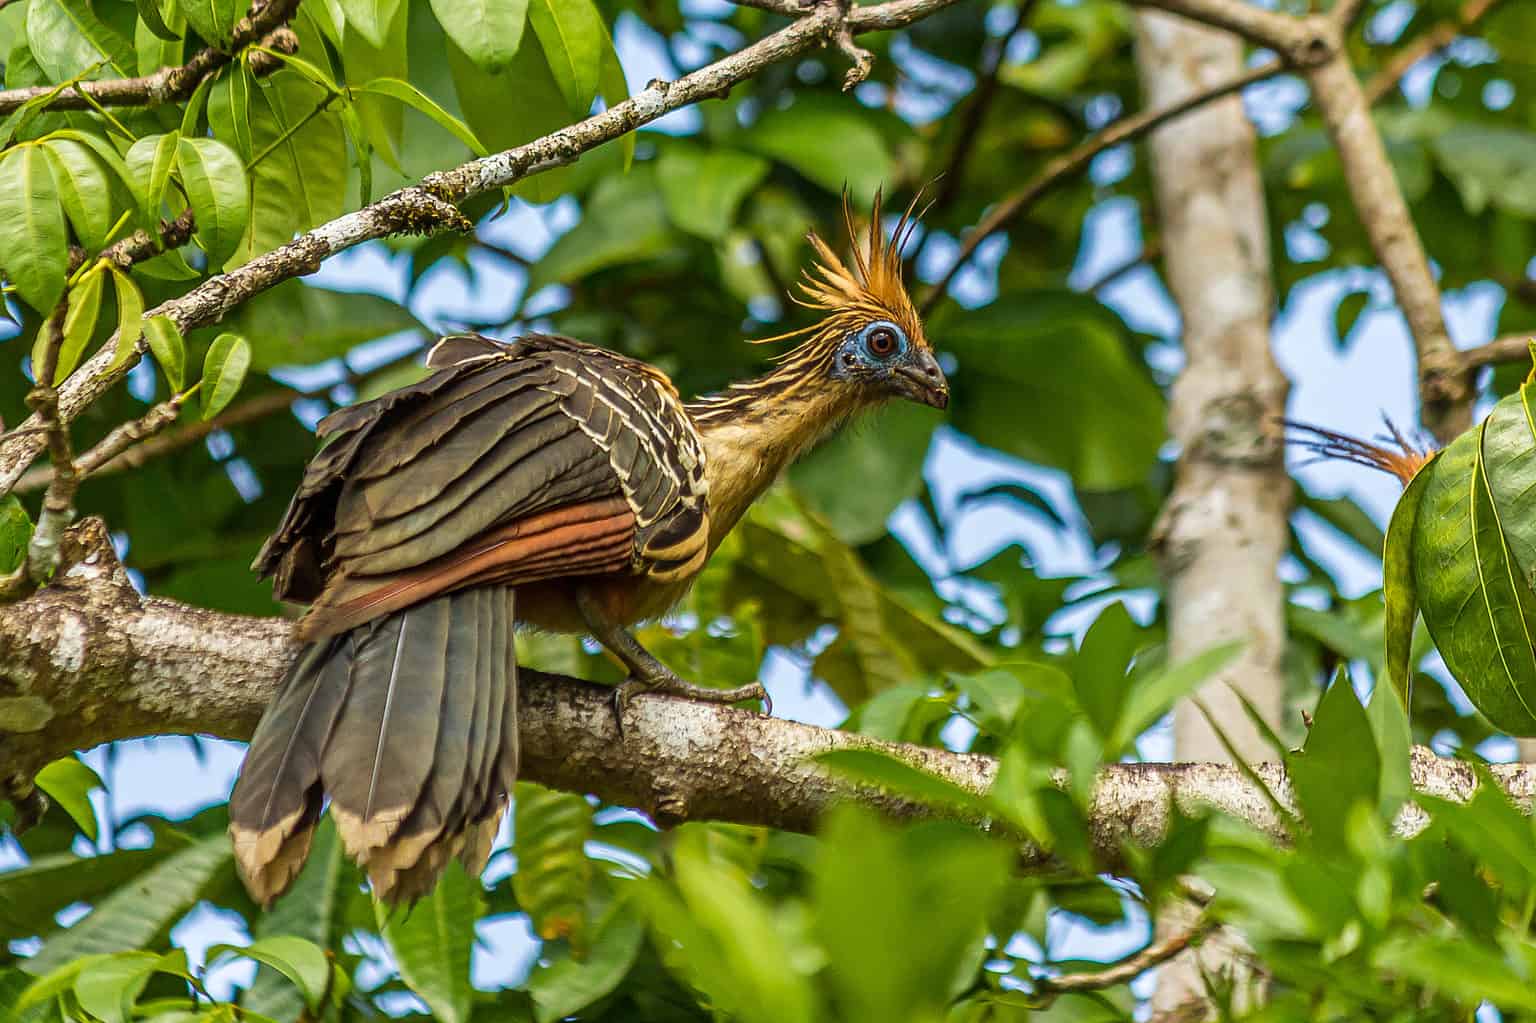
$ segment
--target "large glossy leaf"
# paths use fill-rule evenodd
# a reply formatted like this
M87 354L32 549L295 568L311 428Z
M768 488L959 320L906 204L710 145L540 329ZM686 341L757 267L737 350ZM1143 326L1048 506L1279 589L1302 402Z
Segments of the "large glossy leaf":
M565 100L572 119L580 118L587 113L597 93L599 76L608 40L601 14L590 0L529 0L528 20L538 39L555 80Z
M475 923L482 911L483 897L478 880L470 877L456 862L450 864L432 892L414 905L410 912L399 911L391 914L379 903L380 926L406 984L426 1002L437 1020L447 1023L468 1023L472 997L469 973L471 947L475 937Z
M176 851L176 846L158 846L143 850L121 850L105 855L82 857L67 852L35 857L25 866L0 874L0 936L7 940L51 933L57 927L53 915L72 903L94 901L128 884Z
M115 219L109 178L101 162L88 147L73 139L57 138L49 141L46 145L61 203L81 244L92 252L99 250L106 242Z
M1506 397L1497 404L1485 422L1481 452L1495 510L1505 529L1506 539L1520 578L1527 587L1536 586L1536 386L1528 380L1513 394Z
M230 333L221 333L206 351L201 387L202 416L205 420L214 417L228 405L239 391L250 365L251 353L249 342L241 336Z
M379 11L389 19L382 25L383 41L375 41L356 29L350 20L342 36L341 54L349 83L359 83L378 78L401 80L408 78L407 37L409 5L400 0L392 9ZM370 95L355 95L356 112L362 124L367 143L382 154L392 166L398 163L397 153L401 143L405 111L399 103L385 97Z
M124 157L135 195L139 202L141 223L148 229L156 229L171 172L175 166L178 150L179 132L171 132L137 139Z
M27 38L37 63L53 82L60 82L75 77L95 65L102 64L105 75L127 77L134 75L136 64L131 43L98 17L91 5L80 0L29 0L26 20Z
M1485 430L1480 427L1457 437L1421 475L1429 474L1413 533L1414 579L1425 623L1450 671L1476 707L1497 727L1514 734L1536 734L1536 717L1528 703L1536 692L1536 648L1531 645L1536 628L1536 598L1520 578L1489 492L1485 466L1480 456Z
M166 934L171 926L204 896L210 887L231 869L231 852L227 837L221 833L183 849L144 873L138 883L119 889L99 902L84 919L47 940L37 954L24 963L28 972L40 976L77 957L94 953L123 951L141 948Z
M390 39L390 27L397 18L401 7L405 6L405 0L340 0L340 6L344 13L347 30L357 30L374 48L383 48Z
M250 193L243 163L235 151L217 140L209 138L180 138L177 159L183 185L194 212L197 242L206 252L211 267L221 266L240 244L250 216Z
M64 291L68 257L65 217L45 151L37 145L24 145L6 153L0 159L0 264L20 295L35 309L45 314L51 312Z
M525 29L529 0L431 0L432 9L450 39L478 67L487 72L496 72L508 68L519 49Z
M1144 368L1138 365L1126 332L1116 317L1091 298L1066 291L1014 292L987 306L948 317L932 332L936 346L955 352L960 364L952 375L951 423L978 441L1014 455L1068 471L1079 488L1106 491L1143 482L1150 473L1165 435L1163 399Z
M93 805L90 800L90 793L103 787L101 779L93 769L72 755L45 765L36 778L36 784L68 813L91 842L97 842L99 828Z

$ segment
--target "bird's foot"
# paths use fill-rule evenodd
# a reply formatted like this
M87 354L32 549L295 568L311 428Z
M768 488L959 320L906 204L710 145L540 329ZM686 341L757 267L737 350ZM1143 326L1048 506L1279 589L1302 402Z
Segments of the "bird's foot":
M764 714L772 715L772 701L765 688L756 682L730 689L719 689L701 686L687 681L668 671L644 674L636 673L614 688L614 712L622 735L624 714L631 698L638 693L650 693L670 695L700 702L726 705L749 700L761 701Z

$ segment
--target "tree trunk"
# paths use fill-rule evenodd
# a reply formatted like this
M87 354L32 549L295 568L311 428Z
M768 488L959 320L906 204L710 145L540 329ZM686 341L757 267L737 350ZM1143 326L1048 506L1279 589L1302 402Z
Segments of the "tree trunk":
M1237 639L1247 644L1238 657L1199 694L1240 756L1257 762L1270 755L1232 690L1240 691L1272 725L1278 725L1283 705L1284 593L1277 569L1286 548L1290 492L1277 420L1284 410L1288 384L1271 355L1269 329L1273 303L1265 200L1256 160L1254 131L1237 96L1207 106L1153 133L1149 143L1164 250L1164 273L1182 316L1185 366L1173 388L1169 430L1181 448L1176 480L1154 538L1166 577L1170 660L1181 661L1216 643ZM1137 60L1147 107L1176 101L1241 72L1242 44L1235 36L1158 12L1137 15ZM1167 1013L1206 1000L1202 973L1221 975L1236 971L1241 940L1223 931L1161 970L1153 1010ZM1187 701L1174 714L1177 761L1225 760L1225 748L1197 706ZM1160 931L1184 927L1187 921L1169 918L1159 922Z

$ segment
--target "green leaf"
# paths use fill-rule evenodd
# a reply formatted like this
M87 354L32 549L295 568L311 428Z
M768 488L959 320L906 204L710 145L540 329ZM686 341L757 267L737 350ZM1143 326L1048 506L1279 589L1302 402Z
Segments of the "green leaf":
M487 155L488 151L464 122L455 117L410 83L396 78L383 77L373 79L353 91L389 97L401 101L424 114L464 143L478 158Z
M356 29L374 48L383 48L388 41L389 27L406 0L339 0L345 16L345 23L348 29Z
M959 367L951 376L951 424L979 442L1028 460L1066 470L1080 489L1098 491L1142 484L1154 468L1165 434L1163 397L1132 351L1123 323L1094 299L1070 291L1015 291L984 307L961 312L933 329L958 359Z
M987 930L986 918L1006 877L1011 850L1006 843L992 841L968 827L952 822L934 822L897 831L867 810L846 807L830 815L824 829L825 851L817 859L814 879L815 927L828 958L824 974L849 1020L938 1020L958 983L972 981L980 963L980 943Z
M222 140L231 145L244 163L249 163L255 154L251 128L251 93L256 87L253 77L243 61L236 61L229 65L213 86L209 98L209 120L211 125L217 125L219 132L225 136Z
M607 267L650 258L670 246L675 237L669 228L652 167L642 165L627 176L604 178L594 190L581 220L569 231L558 239L528 273L528 287L531 293L551 283L570 281Z
M37 954L22 964L29 973L41 976L82 955L138 949L162 938L181 916L205 896L216 883L227 883L231 877L231 853L227 837L222 832L183 849L143 874L137 883L123 887L96 903L95 908L81 921L47 939Z
M49 156L60 202L81 244L91 252L99 251L107 241L115 220L109 180L101 163L85 145L68 138L52 138L45 145L45 151Z
M760 157L731 149L703 147L680 141L665 147L658 158L658 182L669 218L680 229L711 240L722 240L734 224L741 201L756 188L770 169L769 162Z
M294 281L285 282L246 302L234 315L232 326L250 341L252 349L252 368L263 372L278 366L309 365L345 354L358 344L410 330L426 329L401 304L367 293L334 291Z
M1488 1001L1503 1011L1536 1011L1536 991L1523 971L1516 970L1507 960L1477 943L1458 937L1400 933L1392 936L1375 952L1372 963L1375 969L1419 982L1429 988L1444 991L1472 1007Z
M1345 294L1336 305L1334 314L1335 328L1334 338L1336 349L1342 350L1347 347L1348 338L1363 312L1367 309L1371 297L1369 291L1356 291Z
M113 360L109 368L115 369L125 364L135 351L138 341L145 329L143 318L144 298L138 287L129 276L114 266L111 270L114 283L118 314L117 338Z
M160 964L161 956L151 952L129 952L93 961L80 971L73 984L73 991L83 1010L104 1023L128 1023L133 1014L133 1006Z
M529 0L431 0L432 10L450 39L479 69L494 73L509 67L520 48L528 13Z
M141 138L129 148L125 160L135 186L135 193L140 203L140 219L146 230L153 231L158 229L162 205L172 170L176 162L180 132L173 132Z
M202 415L204 420L211 419L226 407L239 391L251 363L251 346L245 338L231 333L222 333L211 344L206 354L201 385Z
M225 268L234 267L290 241L293 235L340 216L344 208L347 166L346 142L339 116L330 109L315 112L326 98L323 90L296 74L280 72L258 82L249 95L249 129L256 162L247 168L251 188L250 215L241 245ZM237 111L210 106L209 113L215 136L226 139L239 138L236 128L225 117L235 118Z
M44 766L36 775L36 784L73 819L90 841L96 842L99 835L99 825L88 794L93 790L103 788L103 782L94 770L75 757L66 757Z
M1104 608L1084 635L1080 649L1073 663L1071 675L1078 700L1100 736L1108 739L1114 732L1128 688L1125 677L1133 656L1143 641L1140 628L1130 616L1123 603L1117 601Z
M348 890L349 872L334 824L328 816L317 826L308 859L290 889L253 923L253 933L260 940L267 941L286 936L325 948L339 942L342 934L342 907ZM307 996L275 969L261 969L241 1002L245 1008L275 1019L297 1019L307 1006Z
M592 807L582 796L546 789L533 783L519 782L515 790L514 848L519 866L511 881L520 906L529 916L534 932L544 940L567 939L580 957L588 944L586 907L592 869L584 847L592 832Z
M449 866L430 895L419 901L409 913L387 916L383 905L378 903L379 927L393 954L403 980L423 1000L441 1023L468 1023L473 994L470 984L470 955L475 936L474 926L482 910L482 895L479 883L454 862Z
M1536 583L1536 496L1536 386L1527 380L1516 392L1499 401L1485 421L1481 453L1495 512L1503 525L1506 540L1520 580L1527 589Z
M944 778L926 771L882 750L849 748L826 751L815 756L816 762L838 774L864 786L870 786L891 794L942 809L960 811L980 816L987 814L987 803L982 797Z
M584 961L568 956L557 958L547 965L537 965L527 978L526 987L535 1004L536 1023L551 1023L572 1016L613 992L626 977L639 955L645 934L644 920L626 900L618 899L612 904L595 928L590 946Z
M25 143L5 153L0 159L0 264L22 298L43 316L50 315L64 291L67 273L68 245L64 214L44 148Z
M742 145L790 166L812 182L836 194L846 186L857 203L869 205L877 189L895 176L895 160L866 110L850 98L801 93L792 107L767 111L759 121L740 136Z
M26 27L28 43L38 64L51 81L60 82L71 78L95 64L106 62L117 77L130 77L136 72L132 44L99 18L91 6L78 0L30 0L27 8Z
M1367 716L1356 695L1346 671L1341 669L1322 697L1302 751L1287 755L1286 768L1305 819L1314 839L1326 854L1346 850L1347 826L1352 808L1362 801L1374 809L1379 803L1381 763Z
M845 428L791 468L789 475L794 487L812 509L825 518L835 534L846 543L860 546L887 534L886 521L901 503L917 494L923 482L923 469L933 432L943 419L941 412L902 401ZM859 486L849 486L849 479L859 479Z
M177 7L182 11L191 27L206 41L215 45L226 43L231 39L234 27L249 7L249 0L176 0Z
M249 946L214 945L208 949L209 962L227 955L249 959L275 970L291 981L303 994L306 1004L310 1010L318 1010L326 995L331 982L331 964L323 948L310 941L290 935L275 935L253 941Z
M139 75L153 74L162 68L182 65L186 46L184 36L186 29L186 20L177 3L171 1L165 13L164 24L170 36L162 36L142 16L135 25L134 45ZM158 6L157 0L138 0L141 6Z
M384 41L377 45L350 25L344 30L340 50L348 82L361 82L381 78L402 80L408 77L408 4L402 2L394 6L383 26ZM352 95L354 102L343 107L343 118L354 117L357 123L347 127L354 137L354 149L360 137L364 148L372 147L395 172L404 173L399 161L404 129L404 110L398 103L354 89ZM371 177L371 160L360 162L360 167L366 165Z
M1108 752L1117 753L1130 747L1140 735L1153 725L1179 701L1230 664L1244 646L1240 640L1214 646L1184 661L1133 680L1106 745Z
M180 138L177 157L183 184L194 213L197 240L208 256L210 268L221 266L239 245L249 219L249 187L241 159L234 150L211 138Z
M1393 511L1384 542L1383 569L1385 664L1387 675L1405 713L1409 711L1413 672L1412 647L1414 628L1419 615L1419 597L1414 576L1416 526L1424 495L1435 464L1433 460L1420 469L1405 489Z
M1536 617L1536 598L1519 574L1491 497L1482 452L1486 423L1457 437L1419 476L1428 476L1412 540L1414 581L1424 620L1447 666L1475 707L1496 726L1512 735L1536 735L1536 718L1529 704L1536 695L1536 648L1531 644Z
M1478 215L1489 205L1526 217L1536 217L1536 132L1455 121L1445 130L1434 134L1429 140L1435 158L1456 187L1468 212Z
M23 562L32 531L32 523L24 507L14 494L6 494L0 501L0 573L14 572Z
M573 119L579 119L587 114L597 93L599 73L602 66L607 36L601 14L590 0L530 0L527 10L528 21L532 26Z
M88 272L70 293L68 308L63 327L63 340L59 354L53 383L56 385L69 375L77 365L94 331L98 319L105 272L98 268Z
M143 332L151 352L155 357L173 393L180 393L184 385L186 352L185 342L177 325L168 316L158 315L144 321Z
M155 36L163 40L174 42L182 39L182 34L169 25L161 10L161 0L135 0L140 20ZM173 0L172 5L173 16L179 9L179 0Z
M1411 731L1405 711L1392 688L1379 682L1374 687L1366 711L1380 759L1380 808L1383 818L1392 820L1400 807L1412 794L1410 771Z
M149 869L185 845L172 837L153 848L138 850L118 850L105 855L77 856L71 853L56 853L34 856L28 864L0 875L0 933L6 940L50 933L56 926L56 913L73 903L95 901L134 881Z

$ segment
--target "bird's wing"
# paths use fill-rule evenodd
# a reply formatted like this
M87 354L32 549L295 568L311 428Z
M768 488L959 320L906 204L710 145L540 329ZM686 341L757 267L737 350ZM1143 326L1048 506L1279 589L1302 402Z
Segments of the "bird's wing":
M427 362L436 372L417 385L337 412L321 423L320 435L329 441L312 462L283 522L258 561L257 569L276 573L279 596L315 601L300 631L310 638L333 634L435 595L479 582L523 583L550 578L629 571L666 571L702 564L707 527L701 443L668 379L652 367L570 339L534 335L506 344L471 335L441 340Z

